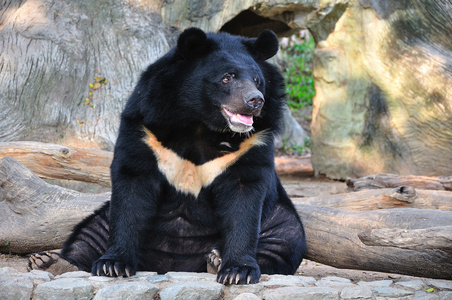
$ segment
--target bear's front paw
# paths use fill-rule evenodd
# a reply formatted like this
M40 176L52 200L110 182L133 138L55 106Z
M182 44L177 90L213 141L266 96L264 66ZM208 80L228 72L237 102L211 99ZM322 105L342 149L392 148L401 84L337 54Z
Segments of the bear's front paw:
M260 278L260 271L258 267L244 266L235 267L223 268L218 272L217 278L217 282L227 285L234 284L251 284L258 283Z
M93 263L91 274L99 276L106 276L115 277L124 276L128 277L132 276L136 274L136 267L131 264L124 263L122 260L113 258L109 255L108 257L103 256L99 259Z

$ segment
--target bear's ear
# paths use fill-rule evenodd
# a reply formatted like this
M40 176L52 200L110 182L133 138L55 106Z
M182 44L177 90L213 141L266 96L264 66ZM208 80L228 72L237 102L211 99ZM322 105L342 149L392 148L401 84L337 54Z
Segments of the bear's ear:
M274 56L278 52L279 44L278 38L274 32L266 28L256 39L252 39L251 42L248 46L251 50L251 54L258 60L266 60Z
M279 47L279 43L278 39L276 35L273 31L266 29L260 33L260 35L255 39L251 41L253 42L249 45L252 54L254 55L257 60L266 60L274 56L277 52Z
M181 33L178 39L177 43L177 47L178 51L184 59L188 59L193 57L197 55L205 46L207 38L205 32L198 28L191 27L185 30Z

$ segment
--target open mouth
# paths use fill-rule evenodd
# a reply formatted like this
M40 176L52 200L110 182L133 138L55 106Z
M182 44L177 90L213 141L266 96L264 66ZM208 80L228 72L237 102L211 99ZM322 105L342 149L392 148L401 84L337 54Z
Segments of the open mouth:
M228 121L228 124L231 130L237 132L247 132L253 129L252 124L253 126L253 115L242 114L234 113L229 110L225 107L223 107L223 114Z

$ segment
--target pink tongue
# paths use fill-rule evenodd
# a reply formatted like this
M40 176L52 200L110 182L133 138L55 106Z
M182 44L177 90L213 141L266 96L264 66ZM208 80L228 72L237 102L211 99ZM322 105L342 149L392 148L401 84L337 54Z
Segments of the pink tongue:
M251 115L245 115L237 114L238 121L243 124L249 126L251 126L253 123L253 116Z

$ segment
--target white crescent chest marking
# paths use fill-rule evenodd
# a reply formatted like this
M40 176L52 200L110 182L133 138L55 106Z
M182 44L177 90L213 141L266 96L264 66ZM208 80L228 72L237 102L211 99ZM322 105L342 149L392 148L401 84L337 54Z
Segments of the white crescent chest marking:
M159 169L165 176L171 185L175 187L177 191L187 194L191 194L197 197L203 187L207 187L222 173L230 166L234 163L250 149L254 146L259 146L265 144L264 132L260 132L255 134L241 143L238 150L220 157L216 158L201 165L195 165L190 161L182 158L170 149L164 147L157 139L153 133L144 127L145 136L143 140L152 150L156 157Z

